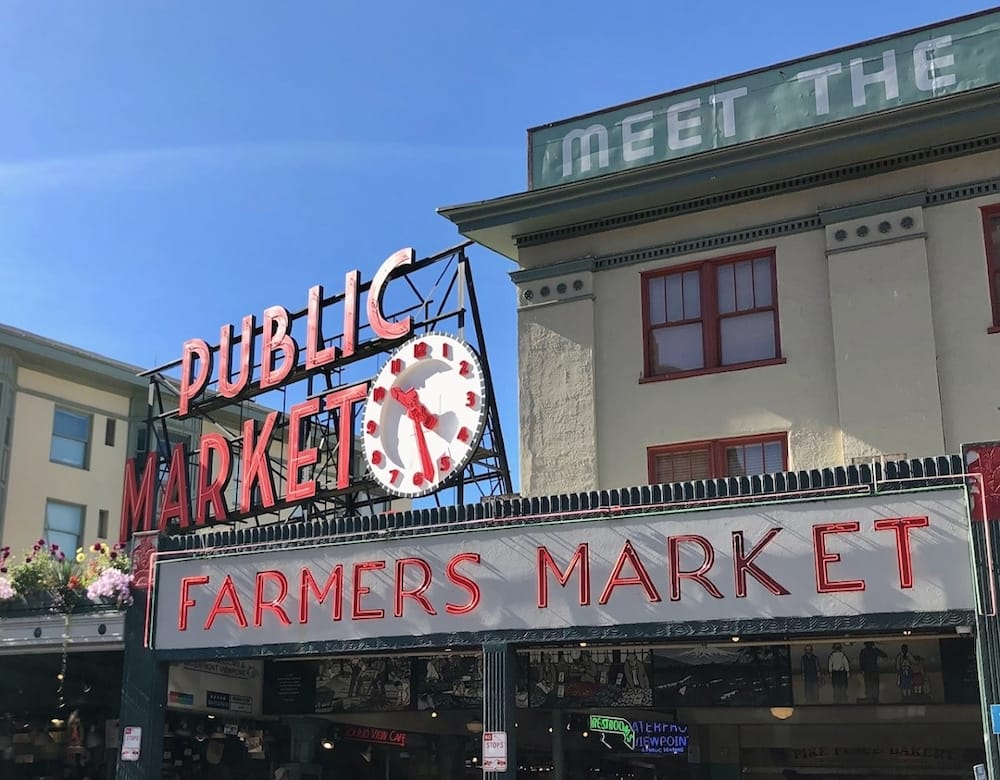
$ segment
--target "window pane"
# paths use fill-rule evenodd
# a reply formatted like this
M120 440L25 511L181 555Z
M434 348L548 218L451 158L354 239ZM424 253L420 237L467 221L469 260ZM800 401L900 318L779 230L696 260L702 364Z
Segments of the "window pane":
M649 306L650 325L662 324L666 322L665 298L664 285L665 280L664 277L658 277L647 280L647 291Z
M992 245L994 253L993 257L1000 261L1000 216L995 216L991 218L991 233Z
M732 265L723 265L718 267L717 272L718 304L721 313L730 313L735 312L736 308L734 270Z
M701 314L700 309L700 294L699 271L690 271L683 274L684 315L686 319L695 319L700 318Z
M60 436L76 439L82 441L86 441L89 436L89 417L72 413L65 410L56 409L54 423L54 434Z
M756 307L763 307L772 305L772 279L771 268L772 262L770 258L762 258L754 261L753 267L755 298L755 303Z
M80 547L80 536L77 534L73 534L56 531L48 531L46 534L46 540L48 544L57 544L61 550L74 551Z
M680 275L673 275L666 278L666 296L667 318L667 322L676 322L684 319L684 309L682 291L682 280Z
M656 455L655 462L655 477L657 483L667 483L707 479L711 477L709 466L709 454L707 450L694 450L685 452L669 453Z
M776 441L774 442L769 442L763 445L764 451L764 473L774 473L784 470L785 466L783 456L783 447L781 442Z
M704 368L704 358L701 323L691 324L657 329L651 335L651 349L653 357L653 369L656 374L660 374Z
M47 542L51 544L57 544L63 549L70 553L79 547L83 531L84 511L83 507L49 501L46 505L45 534Z
M50 450L50 460L58 463L80 467L84 467L86 458L86 443L84 442L58 437L53 437Z
M752 264L748 261L744 261L735 264L736 305L737 310L744 310L754 308L753 279Z
M771 310L748 315L725 318L720 321L721 349L722 364L731 365L776 357L774 325L775 315Z

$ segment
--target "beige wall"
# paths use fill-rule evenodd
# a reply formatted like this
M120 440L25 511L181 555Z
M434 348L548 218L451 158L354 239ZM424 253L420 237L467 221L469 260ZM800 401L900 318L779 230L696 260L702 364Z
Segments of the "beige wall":
M1000 202L1000 196L953 201L947 205L900 207L898 200L881 206L873 202L935 190L1000 175L1000 153L992 152L871 178L521 250L521 267L532 268L663 245L808 216L823 215L826 228L600 271L591 276L553 267L551 277L519 282L519 324L522 491L531 494L617 487L647 482L646 450L649 446L744 435L788 432L790 469L808 469L896 453L919 457L958 451L963 442L1000 437L1000 334L987 334L991 321L980 206ZM643 356L640 273L773 246L776 254L781 342L785 364L642 384ZM594 302L581 303L568 285L582 277ZM831 237L839 226L849 230L851 238L841 245ZM566 292L538 298L542 284L553 290L562 281ZM872 227L863 240L854 238L861 222ZM868 203L860 218L842 209ZM899 226L903 216L915 218L904 236ZM890 219L893 230L882 235L876 226Z

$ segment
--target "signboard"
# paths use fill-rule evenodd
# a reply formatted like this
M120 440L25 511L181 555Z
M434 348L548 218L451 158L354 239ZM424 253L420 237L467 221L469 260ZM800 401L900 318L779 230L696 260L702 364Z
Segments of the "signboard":
M987 770L985 764L978 764L973 767L974 775L974 780L988 780Z
M538 189L648 165L915 104L1000 83L1000 11L993 11L750 73L554 123L529 131L530 189Z
M135 726L126 726L123 731L120 756L121 760L133 762L138 761L140 757L141 747L141 736L142 732L141 727Z
M694 526L686 514L564 522L382 540L369 544L349 544L157 561L154 646L159 650L249 646L505 630L519 631L674 622L946 611L973 608L967 544L968 522L963 490L955 489L701 510Z
M992 731L993 734L1000 734L1000 705L994 704L990 704L990 716Z
M205 710L257 715L262 712L262 686L261 663L256 661L214 661L171 664L168 675L168 706L173 709Z
M605 746L613 750L620 746L628 752L662 755L681 755L687 752L689 744L689 726L680 723L648 720L639 720L631 721L623 717L598 715L590 715L588 719L588 729L598 735Z
M507 770L507 732L495 732L484 732L482 738L483 754L482 767L483 771L491 771L498 772Z

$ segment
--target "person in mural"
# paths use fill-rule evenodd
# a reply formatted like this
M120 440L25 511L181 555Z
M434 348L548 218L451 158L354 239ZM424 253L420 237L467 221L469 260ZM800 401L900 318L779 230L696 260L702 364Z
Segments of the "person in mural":
M819 658L815 654L811 645L806 645L800 660L800 665L804 688L806 702L812 704L819 703L819 695L822 671Z
M628 652L625 662L625 666L626 688L630 688L644 689L649 688L649 684L648 675L645 666L634 652Z
M578 663L579 674L581 682L592 683L597 682L598 678L598 667L596 663L592 658L589 650L582 650Z
M833 691L833 698L835 703L846 703L848 699L848 689L850 670L850 662L843 650L841 643L835 643L828 659L828 670Z
M910 654L908 645L903 644L895 660L895 664L897 673L897 685L904 700L910 698L913 691L913 672L914 658Z
M912 673L913 695L922 697L929 692L925 688L926 682L926 678L925 674L924 661L923 657L919 655L913 655Z
M889 658L887 654L875 645L874 641L866 641L863 648L859 654L859 666L863 676L865 691L865 699L870 702L878 702L880 691L880 675L879 666L880 660Z
M359 693L361 679L364 668L364 661L359 658L352 658L350 661L350 679L348 689L348 697L352 698L356 697Z

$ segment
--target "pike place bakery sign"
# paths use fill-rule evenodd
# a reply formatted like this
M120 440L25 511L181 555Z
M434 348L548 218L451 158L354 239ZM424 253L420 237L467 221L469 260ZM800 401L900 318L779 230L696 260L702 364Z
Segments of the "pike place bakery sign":
M636 625L648 623L942 611L973 608L967 541L968 522L963 493L958 488L925 492L707 510L691 513L552 523L293 549L158 561L153 644L159 650L263 646L314 641L349 641L396 637L400 646L426 635Z

